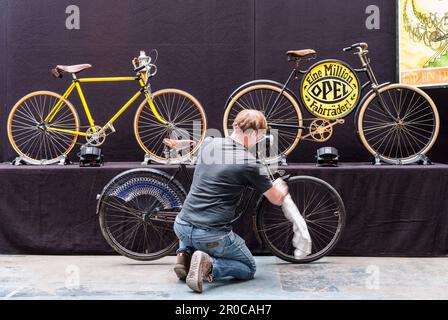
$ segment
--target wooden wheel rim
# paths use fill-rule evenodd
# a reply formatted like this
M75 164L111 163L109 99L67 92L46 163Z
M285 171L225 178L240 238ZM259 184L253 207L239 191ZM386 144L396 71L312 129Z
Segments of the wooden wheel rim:
M201 145L206 135L207 123L205 112L202 106L196 98L187 92L177 89L163 89L155 92L153 95L155 97L165 94L172 93L181 95L193 102L195 106L199 111L201 115L202 126L203 132L202 130L201 136L197 144L187 156L181 157L172 160L180 160L186 158L190 155L194 155L197 151ZM166 158L159 156L152 152L146 147L141 139L139 132L138 122L141 113L147 104L146 100L142 102L137 110L134 120L134 133L137 141L143 151L150 155L153 159L157 161L162 162L166 161Z
M391 84L383 87L379 89L379 92L382 93L387 90L397 88L402 88L414 91L424 97L428 102L430 106L434 113L435 127L433 135L431 140L429 144L424 147L420 152L421 156L425 154L430 150L437 139L440 127L440 123L439 114L434 102L425 92L418 88L410 85L402 84ZM362 143L367 150L373 155L376 155L377 153L370 145L365 137L363 129L363 125L362 120L364 116L366 110L371 101L376 97L376 94L371 94L363 104L361 107L357 120L358 133ZM380 155L382 159L393 162L397 160L397 158L393 158L387 157ZM413 155L408 157L400 159L403 161L409 161L413 159L419 155Z
M281 88L272 85L266 84L257 84L246 88L237 93L231 100L226 108L223 119L223 126L224 134L227 138L229 135L229 130L227 125L229 114L235 103L240 97L249 92L254 90L263 89L267 89L272 90L277 92L281 92ZM296 147L300 140L300 137L302 133L303 117L299 107L298 103L295 98L290 95L287 91L284 91L283 94L291 103L295 109L299 120L298 124L299 128L297 134L293 143L288 149L284 151L284 155L289 155ZM270 157L271 161L279 159L282 155L279 155L271 158Z
M34 159L28 156L20 150L20 149L15 143L12 131L12 123L14 115L18 108L26 101L33 97L40 95L48 95L53 97L57 99L61 99L70 110L72 112L75 122L75 131L79 131L79 118L75 108L73 106L67 99L65 99L60 95L54 92L48 91L36 91L26 95L19 100L13 107L10 112L8 117L7 128L8 138L11 145L16 152L21 156L32 163L40 160ZM47 164L53 163L59 161L60 158L69 154L75 145L77 140L78 136L77 134L73 134L73 139L71 144L64 153L55 158L49 159L45 159Z

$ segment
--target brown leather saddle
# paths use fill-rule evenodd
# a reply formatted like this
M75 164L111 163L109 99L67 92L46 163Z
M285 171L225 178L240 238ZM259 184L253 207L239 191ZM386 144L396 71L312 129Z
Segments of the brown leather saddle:
M286 54L288 57L288 61L293 61L310 60L314 59L317 57L317 53L315 50L311 49L305 49L303 50L291 50L286 52Z
M62 73L64 72L74 74L76 74L84 70L92 67L92 65L88 64L79 64L77 65L58 65L53 69L51 71L52 75L57 78L62 78Z

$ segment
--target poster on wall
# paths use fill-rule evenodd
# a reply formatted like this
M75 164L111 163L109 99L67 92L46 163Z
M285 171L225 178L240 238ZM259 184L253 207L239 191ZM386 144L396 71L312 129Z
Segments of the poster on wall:
M435 86L448 86L448 0L398 0L398 70L400 82L407 84L424 87Z

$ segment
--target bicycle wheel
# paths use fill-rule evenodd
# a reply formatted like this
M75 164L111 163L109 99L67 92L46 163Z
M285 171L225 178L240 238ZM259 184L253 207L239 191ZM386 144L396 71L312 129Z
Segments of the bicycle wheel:
M143 150L156 162L167 163L167 156L164 154L165 146L162 142L164 138L177 139L186 139L193 140L195 143L191 149L183 150L182 154L170 158L170 163L179 163L195 154L205 137L206 129L206 117L203 108L196 98L186 92L175 89L164 89L154 93L153 97L153 101L159 113L170 125L163 125L156 119L146 100L140 105L136 113L134 123L134 130L137 141Z
M358 133L362 143L372 155L378 155L384 162L399 164L413 163L430 150L437 138L440 125L439 115L436 106L429 96L420 89L404 84L391 84L379 89L380 96L384 107L381 106L378 94L371 94L360 108L357 123Z
M266 112L271 109L278 96L279 98L275 108L267 117L267 120L270 132L276 139L278 148L276 154L266 157L266 162L274 162L278 160L282 154L286 156L292 152L298 144L302 132L303 118L297 100L289 93L285 91L279 96L281 92L281 88L270 84L256 84L243 89L236 94L230 101L225 110L223 121L223 127L225 136L229 136L231 132L233 122L239 112L245 109L253 109L261 111L266 115Z
M77 131L79 130L79 119L76 111L72 104L57 93L46 91L39 91L30 93L19 100L12 109L9 115L7 124L9 141L16 152L32 164L50 164L58 162L62 157L67 155L75 145L78 136L74 134L60 132L49 130L49 128L63 129ZM51 122L45 122L46 116L61 99L62 103L59 110L55 115Z
M170 176L160 170L146 169L132 169L121 174L112 179L104 189L99 199L98 208L100 226L103 236L111 247L121 255L137 260L152 260L160 258L172 252L175 248L178 241L173 229L174 220L181 208L186 196L185 190L176 180L170 181Z
M306 263L317 260L330 253L340 238L345 225L345 210L343 202L336 190L330 185L324 181L313 177L305 176L294 176L287 182L291 196L305 220L312 240L312 252L307 256L301 259L294 258L294 248L292 244L292 240L294 235L292 223L286 218L280 206L271 205L264 197L261 203L256 218L258 231L261 237L273 254L286 261L294 263Z

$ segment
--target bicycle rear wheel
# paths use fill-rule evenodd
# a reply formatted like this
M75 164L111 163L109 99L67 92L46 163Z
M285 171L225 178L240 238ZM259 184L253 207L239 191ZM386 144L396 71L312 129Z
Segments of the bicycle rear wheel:
M282 155L286 156L292 152L300 141L303 125L303 118L297 100L287 91L282 91L280 87L270 84L256 84L245 88L235 94L226 107L223 119L223 128L225 136L230 136L233 122L240 111L247 109L252 109L260 111L267 116L267 120L270 133L274 136L277 147L276 154L267 156L264 160L269 163L278 161ZM275 108L272 108L276 100L277 102ZM266 114L270 111L269 115Z
M9 141L16 152L28 162L32 164L48 164L57 163L62 157L67 155L75 145L78 135L76 134L50 130L55 129L79 131L79 119L76 111L72 104L57 93L46 91L37 91L29 94L20 99L12 109L9 115L7 124ZM61 102L58 110L51 121L44 121L46 117L59 101Z
M281 208L270 203L264 197L261 203L256 218L258 231L262 239L267 245L274 255L286 261L294 263L308 263L317 260L330 253L338 241L344 228L346 215L344 205L340 196L334 188L326 182L317 178L306 176L295 176L287 181L289 192L296 205L306 222L312 241L312 251L310 255L300 259L294 257L294 248L292 244L292 240L294 235L292 223L285 216Z
M98 208L100 227L103 235L110 246L121 255L137 260L152 260L160 258L174 251L179 242L173 230L175 218L180 210L187 194L182 186L175 180L170 181L170 176L160 170L146 169L132 169L121 174L112 179L104 189L99 199Z
M161 163L165 163L168 161L163 142L164 138L180 140L186 139L194 141L194 145L190 148L182 151L182 153L170 158L170 163L179 163L190 158L196 153L205 137L207 124L205 112L198 100L188 93L184 91L176 89L164 89L158 91L153 94L153 101L156 108L159 113L168 123L168 125L161 124L156 118L150 108L146 100L141 104L136 113L134 123L134 130L137 141L143 150L150 155L152 160Z

